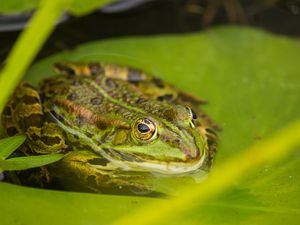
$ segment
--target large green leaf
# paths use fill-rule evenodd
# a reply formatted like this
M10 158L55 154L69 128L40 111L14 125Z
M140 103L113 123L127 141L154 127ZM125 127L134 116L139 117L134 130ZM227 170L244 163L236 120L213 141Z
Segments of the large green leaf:
M53 56L33 66L26 78L36 84L40 79L53 75L52 66L54 62L65 60L88 61L106 61L132 65L153 73L185 90L209 100L209 104L204 109L222 127L216 165L220 164L248 146L260 141L299 116L300 106L300 65L297 61L300 57L300 42L283 37L278 37L256 30L233 27L224 27L198 34L175 36L132 38L97 42L81 46L74 51ZM298 224L300 220L300 179L299 150L295 154L277 164L269 164L257 169L253 175L242 182L237 182L235 189L228 192L203 207L191 211L179 224L261 224ZM0 207L4 224L66 224L107 224L120 215L125 214L151 200L146 198L111 196L45 191L0 184ZM26 203L26 207L22 207L18 202ZM162 200L155 199L158 205ZM35 219L38 211L39 219Z

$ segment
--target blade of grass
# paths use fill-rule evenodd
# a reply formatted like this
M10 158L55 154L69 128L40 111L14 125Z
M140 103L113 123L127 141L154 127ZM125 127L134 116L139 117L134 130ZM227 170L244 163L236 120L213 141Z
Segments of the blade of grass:
M3 160L7 158L9 156L25 141L26 137L26 136L23 135L19 135L17 136L5 138L0 140L0 160L3 159Z
M17 42L14 46L7 60L2 72L1 71L0 80L1 93L0 98L0 111L1 113L9 96L10 96L20 80L21 80L23 74L26 70L36 55L50 33L53 29L56 22L62 14L64 5L68 1L58 0L45 0L41 2L39 10L35 14L25 30L21 35Z
M300 144L300 121L297 121L270 138L258 144L251 147L217 168L211 172L207 180L196 187L182 187L177 193L185 193L180 196L161 203L158 206L157 203L151 204L130 213L126 216L118 219L111 224L116 225L129 225L137 224L141 225L150 224L172 224L172 221L181 216L187 211L196 206L202 205L215 197L230 187L245 175L245 173L255 169L262 164L269 161L279 160L286 156L294 150L296 146Z
M6 160L0 160L0 171L20 170L43 166L57 161L60 160L63 156L63 154L47 154L49 155L29 156L21 157L17 157Z

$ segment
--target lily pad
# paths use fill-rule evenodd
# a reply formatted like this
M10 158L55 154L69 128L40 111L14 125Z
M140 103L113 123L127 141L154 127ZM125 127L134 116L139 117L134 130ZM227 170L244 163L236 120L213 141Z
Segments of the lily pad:
M222 27L202 33L174 36L175 35L164 36L134 37L96 42L83 45L72 51L52 56L34 65L26 75L26 79L35 84L42 78L53 75L52 64L58 61L101 61L119 63L141 68L160 77L182 89L208 100L209 104L203 108L221 126L220 138L216 166L247 147L263 140L275 131L299 117L300 105L300 66L298 62L300 57L300 41L273 35L255 29L235 27ZM296 151L293 155L279 163L257 168L256 172L242 182L237 183L235 189L207 204L202 208L195 208L177 224L298 224L300 220L300 170L299 157L300 151ZM7 224L109 224L116 218L151 201L161 202L166 200L141 197L100 195L79 193L73 193L33 189L0 183L0 197L1 221Z

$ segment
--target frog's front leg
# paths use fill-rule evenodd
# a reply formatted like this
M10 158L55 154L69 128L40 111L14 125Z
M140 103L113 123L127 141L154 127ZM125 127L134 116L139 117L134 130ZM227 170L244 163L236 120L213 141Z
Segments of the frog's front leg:
M57 124L51 122L51 116L45 115L42 104L40 96L38 92L34 87L27 83L23 81L17 88L13 96L7 105L2 115L2 121L5 128L9 136L16 134L26 134L27 138L26 143L26 151L30 150L35 153L40 153L44 154L47 153L60 152L66 148L67 146L64 140L64 136L62 131Z
M57 180L65 189L80 191L96 192L100 193L109 191L110 192L116 191L121 192L120 187L123 189L146 190L150 188L142 182L145 178L146 175L140 174L127 173L119 168L108 160L87 150L77 149L78 150L68 152L63 159L49 166L49 171L52 178Z

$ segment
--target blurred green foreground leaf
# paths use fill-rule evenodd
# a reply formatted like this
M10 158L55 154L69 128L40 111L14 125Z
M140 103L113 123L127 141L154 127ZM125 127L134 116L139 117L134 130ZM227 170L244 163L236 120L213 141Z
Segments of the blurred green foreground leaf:
M223 27L203 33L177 36L127 38L90 43L82 46L71 52L59 54L44 60L32 67L26 78L36 84L42 78L53 75L52 64L58 61L104 61L125 64L141 68L153 73L185 90L208 100L209 104L203 108L224 129L220 134L220 141L215 168L233 157L240 151L262 141L282 127L299 118L300 104L300 65L298 61L300 57L300 41L275 36L256 30L233 27ZM289 157L275 164L269 163L261 167L241 182L236 182L233 189L228 191L217 198L205 203L203 207L194 207L175 224L300 224L300 170L299 157L300 153L299 148ZM133 197L84 194L37 190L0 183L0 197L1 221L6 224L111 224L117 217L126 215L136 208L140 208L151 201L159 204L167 200ZM255 154L249 160L255 160ZM240 170L237 163L236 170ZM168 214L166 218L173 216Z

